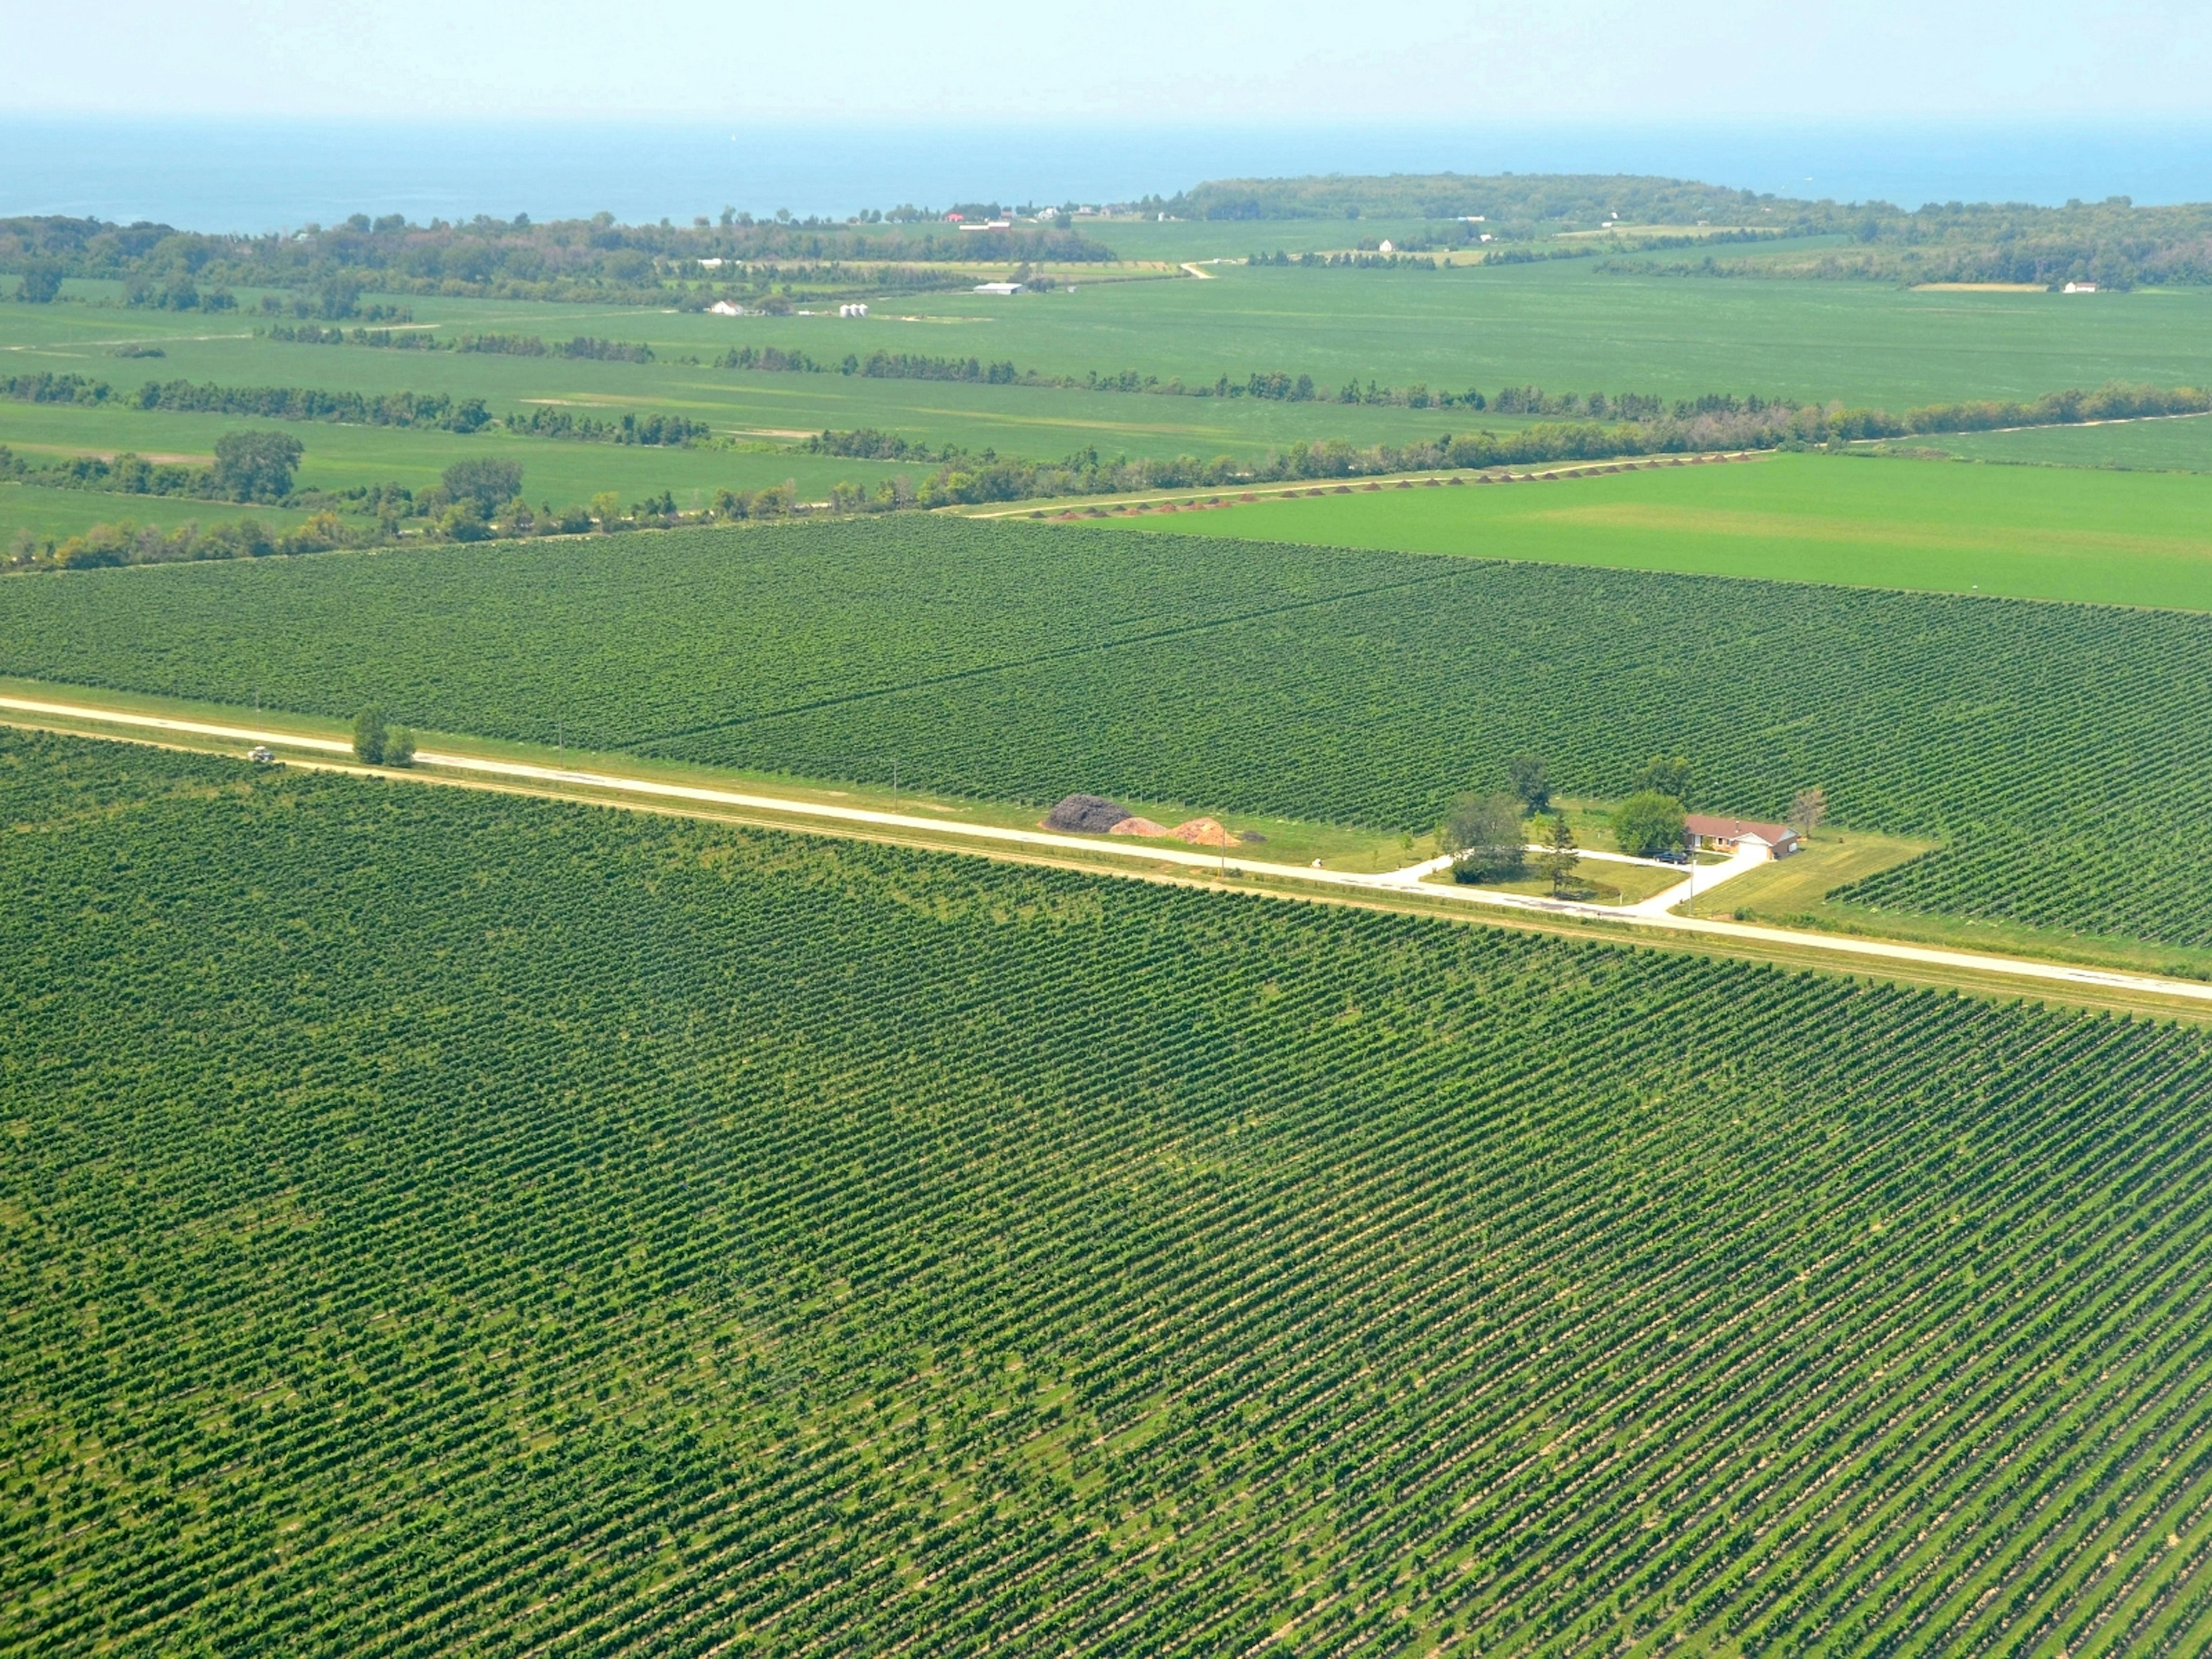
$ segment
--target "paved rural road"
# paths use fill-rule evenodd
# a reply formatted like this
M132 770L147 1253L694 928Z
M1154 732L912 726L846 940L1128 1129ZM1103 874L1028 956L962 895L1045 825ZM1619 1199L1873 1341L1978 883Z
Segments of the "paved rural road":
M1419 876L1439 866L1435 860L1397 872L1362 873L1267 863L1191 848L945 821L923 817L425 750L415 757L417 767L520 782L599 789L628 796L726 806L788 817L808 830L834 823L903 830L976 843L1030 846L1203 871L1223 869L1310 884L1420 896L1440 901L1619 923L1794 948L1864 960L1913 963L1996 975L2212 1002L2212 984L2034 960L1677 916L1650 908L1678 898L1688 883L1632 907L1613 908L1468 887L1421 884ZM0 696L0 712L64 719L334 756L350 755L350 744L342 740L158 717L103 707ZM1740 859L1700 874L1700 895L1735 872ZM404 779L410 773L387 770L380 775Z

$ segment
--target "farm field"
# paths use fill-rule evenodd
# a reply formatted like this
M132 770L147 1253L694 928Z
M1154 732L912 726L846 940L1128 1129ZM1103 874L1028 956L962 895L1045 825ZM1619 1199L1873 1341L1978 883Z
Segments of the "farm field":
M2212 1086L2203 1032L1393 917L1271 903L563 805L307 775L81 740L0 733L0 820L27 855L0 864L0 1006L15 1039L0 1077L0 1212L9 1229L5 1626L26 1649L581 1651L617 1647L975 1653L999 1644L1168 1655L1232 1650L1729 1651L2194 1652L2204 1646L2211 1352L2195 1104Z
M1869 448L1905 448L1939 451L1963 459L2055 466L2128 468L2148 471L2212 472L2212 419L2193 416L2004 432L1931 435Z
M1543 752L1562 793L1616 799L1652 753L1688 755L1699 805L1774 818L1800 787L1826 787L1839 826L1943 842L1943 850L1848 887L1853 904L2195 949L2212 945L2200 801L2212 783L2212 619L2195 615L1169 537L1094 529L913 518L23 578L0 585L0 673L127 690L347 717L373 702L416 727L586 748L805 778L886 781L895 760L909 788L1040 806L1076 789L1224 811L1424 833L1459 790L1495 786L1512 753Z
M175 497L120 496L108 493L53 489L0 479L0 543L24 532L40 540L57 540L76 535L95 525L126 521L171 528L191 522L212 525L250 518L270 532L289 528L307 520L307 513L259 504L248 505Z
M798 349L831 363L872 349L1011 362L1048 374L1129 370L1199 385L1257 372L1310 373L1327 392L1352 380L1441 389L1535 384L1557 391L1649 392L1680 398L1711 391L1887 406L1979 398L2026 398L2117 378L2161 385L2212 381L2212 296L2198 290L2079 295L1923 292L1861 283L1634 276L1596 272L1585 260L1439 272L1281 270L1223 264L1212 281L1180 277L1006 298L960 293L885 298L863 322L833 316L720 318L646 307L420 297L403 300L420 323L449 332L525 332L552 341L582 334L649 343L663 361L651 364L292 346L251 337L260 319L72 305L0 308L0 363L104 374L121 385L148 377L218 379L228 383L301 383L268 370L275 364L324 362L313 383L368 389L459 390L500 399L581 391L657 407L655 390L681 374L690 355L703 362L739 344ZM812 396L831 389L814 383L842 377L720 374L722 381L798 381ZM166 358L111 360L118 344L159 343ZM869 397L911 383L868 381L856 389ZM1295 435L1358 437L1355 429L1301 429ZM1352 416L1359 410L1297 410L1304 416ZM806 420L795 424L860 425L866 420ZM1012 399L1021 388L970 388Z
M147 380L483 398L494 414L681 415L740 447L666 450L299 422L304 487L427 486L453 459L495 452L523 460L532 499L562 507L610 489L629 501L669 491L684 507L793 479L804 499L824 499L832 483L920 477L933 466L791 454L788 447L824 429L875 428L921 447L1054 460L1068 455L1256 461L1301 441L1403 445L1470 430L1511 431L1527 418L1468 410L1331 401L1345 383L1494 394L1504 385L1690 398L1713 391L1905 407L1932 399L2033 395L2121 378L2170 386L2212 380L2212 296L2165 291L2094 296L1926 292L1864 284L1610 276L1580 260L1442 272L1215 267L1212 277L1081 283L1046 295L890 295L860 321L827 315L726 318L657 307L424 297L403 300L420 326L441 334L523 334L556 343L581 334L651 346L650 363L288 343L259 337L258 291L242 290L237 313L167 313L95 302L116 284L71 283L76 303L0 307L0 368L104 379L126 396ZM122 450L199 455L248 417L3 403L0 439L30 459ZM1050 375L1151 375L1196 386L1277 372L1315 380L1317 400L1150 395L842 374L839 364L875 351L1012 364ZM2094 459L2195 440L2087 434L2024 434ZM714 361L738 345L805 353L830 373L720 369Z
M856 334L835 318L663 318L669 340L796 346L814 355L872 348L1007 359L1051 374L1139 370L1196 384L1280 368L1332 388L1351 379L1450 388L1534 383L1555 390L1647 391L1674 398L1719 391L1903 407L1960 398L2032 396L2113 378L2169 385L2212 381L2212 295L2198 290L2091 296L1916 292L1875 284L1610 276L1580 260L1439 272L1218 267L1215 279L1145 282L1015 298L994 308L967 295L920 296L881 308L940 320L901 325L872 317ZM612 332L604 316L585 332Z
M2212 480L2053 468L2028 470L1780 453L1747 463L1635 471L1528 484L1402 489L1262 500L1217 511L1107 520L1116 529L1870 586L1922 589L2099 604L2212 610Z
M0 441L33 465L65 455L131 453L207 465L222 433L245 428L286 430L303 446L296 483L300 489L337 490L394 482L417 491L436 483L443 469L464 459L487 456L512 459L522 467L525 495L561 507L586 501L600 490L617 490L626 501L668 489L688 508L721 488L756 490L792 479L804 499L817 499L842 479L867 483L916 468L799 453L763 443L751 450L558 441L492 431L464 435L448 431L73 405L31 405L0 400ZM100 509L96 517L137 516L164 520L186 509L162 498L76 491ZM259 509L217 502L211 510L226 517Z

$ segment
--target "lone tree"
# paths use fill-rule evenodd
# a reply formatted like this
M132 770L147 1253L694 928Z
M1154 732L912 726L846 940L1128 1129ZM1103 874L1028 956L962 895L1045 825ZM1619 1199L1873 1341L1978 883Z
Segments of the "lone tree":
M1525 829L1520 799L1509 791L1483 795L1468 794L1458 798L1440 829L1438 840L1445 851L1453 856L1455 879L1470 883L1518 875L1525 863Z
M285 432L270 430L224 433L216 442L214 476L217 486L229 499L240 501L280 501L290 493L294 474L303 452L301 441Z
M1541 813L1548 808L1550 800L1547 765L1541 757L1530 753L1522 753L1514 757L1509 763L1510 788L1529 814Z
M1644 790L1628 798L1617 807L1612 816L1612 827L1620 851L1632 856L1648 858L1681 845L1685 825L1684 808L1679 798L1655 790Z
M1564 892L1579 865L1580 857L1573 833L1564 814L1553 815L1542 853L1534 860L1538 873L1548 878L1555 896Z
M26 263L21 274L19 293L20 299L29 303L50 303L58 297L64 279L60 264L50 260L34 259Z
M1636 779L1633 793L1652 793L1669 797L1683 805L1688 805L1691 783L1690 764L1686 757L1677 754L1673 756L1654 755L1645 764Z
M480 507L482 518L489 520L501 507L516 498L521 491L522 469L520 464L510 459L480 456L459 462L443 471L441 481L446 490L455 501L472 501Z
M361 711L355 722L352 747L356 757L366 764L375 765L384 763L390 742L381 709L372 708Z
M1803 838L1809 839L1826 817L1827 805L1824 789L1818 786L1798 791L1790 805L1787 821Z

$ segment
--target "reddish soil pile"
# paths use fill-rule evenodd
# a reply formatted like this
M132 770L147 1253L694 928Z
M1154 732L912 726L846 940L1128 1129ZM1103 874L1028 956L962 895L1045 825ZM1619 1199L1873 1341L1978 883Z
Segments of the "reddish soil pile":
M1170 836L1170 831L1162 825L1146 818L1133 816L1125 817L1114 823L1108 833L1117 836L1130 836L1150 838L1163 838Z
M1181 823L1170 832L1176 839L1196 845L1212 847L1224 847L1233 843L1237 838L1214 818L1199 817Z

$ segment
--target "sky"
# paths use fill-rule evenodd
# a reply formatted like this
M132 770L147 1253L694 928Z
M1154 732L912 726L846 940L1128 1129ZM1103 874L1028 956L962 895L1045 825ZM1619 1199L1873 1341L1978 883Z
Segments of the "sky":
M78 6L0 3L0 115L62 114L836 121L860 118L1006 125L1004 143L1018 147L1025 121L1419 123L1846 119L2203 118L2212 64L2212 5L2204 1L1854 0L1800 6L1771 0L1116 0L1109 6L849 0L818 7L734 0L237 0L214 10L160 0L109 0Z

